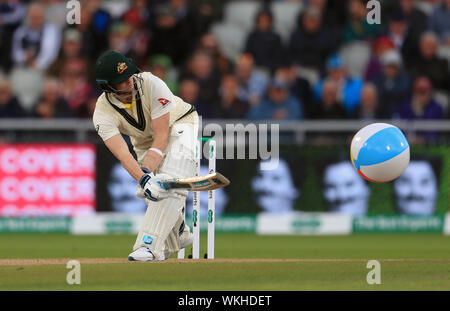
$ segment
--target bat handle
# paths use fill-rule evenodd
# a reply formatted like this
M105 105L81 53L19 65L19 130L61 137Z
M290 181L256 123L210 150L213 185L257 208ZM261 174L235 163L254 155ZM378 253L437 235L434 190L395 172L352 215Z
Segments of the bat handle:
M159 181L156 183L158 183L160 187L166 190L170 190L170 188L168 184L163 181Z

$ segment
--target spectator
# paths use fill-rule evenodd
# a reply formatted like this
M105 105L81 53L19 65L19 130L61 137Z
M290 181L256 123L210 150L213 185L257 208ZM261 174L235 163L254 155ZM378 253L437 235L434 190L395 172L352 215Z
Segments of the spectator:
M255 22L255 28L247 37L244 52L252 54L256 66L262 67L272 72L273 72L280 63L283 56L283 49L281 36L273 30L273 17L271 12L267 10L263 10L256 15Z
M243 101L238 98L238 88L239 86L236 77L230 74L223 77L221 83L220 92L220 102L215 109L213 117L215 118L236 119L240 119L245 118L248 108L248 103Z
M47 79L44 83L42 94L37 102L34 106L32 116L44 119L62 118L66 118L73 117L72 112L67 102L61 95L61 88L60 84L57 79Z
M346 111L343 107L341 103L338 99L338 84L335 80L331 79L328 79L324 81L321 99L322 97L321 103L316 103L313 108L310 116L314 119L346 119L348 116Z
M108 38L109 49L115 51L119 52L129 57L129 54L131 50L131 43L129 39L131 35L132 31L132 26L126 23L119 21L113 23L109 29Z
M196 20L198 27L199 34L202 35L206 33L211 28L212 24L216 22L221 19L224 11L224 7L227 3L223 1L199 0L189 1L196 6L192 9L197 12Z
M450 0L443 0L434 10L432 14L429 18L429 29L434 32L438 35L439 39L447 45L450 45Z
M219 96L218 91L221 77L219 73L214 70L214 66L212 58L209 53L202 51L196 51L192 57L188 60L187 72L181 75L181 81L185 78L192 78L198 81L199 87L199 101L207 106L207 114L203 117L209 117L212 112L213 106L217 104Z
M12 94L11 83L6 79L0 76L0 118L16 118L25 117L26 113L20 104L17 98Z
M341 31L343 26L347 20L348 18L348 0L344 2L340 1L327 0L326 6L326 10L330 12L336 22L337 23L331 24L329 24L333 27L336 27L339 34L343 33Z
M76 59L71 59L65 62L62 68L61 76L58 78L61 82L61 94L67 102L75 115L78 116L80 109L86 109L82 107L88 103L89 97L92 91L92 88L88 81L87 74L87 65L81 58L74 58Z
M61 74L63 64L68 60L76 58L80 58L87 63L87 68L93 68L93 64L90 57L88 57L82 53L82 35L77 29L71 28L67 28L64 33L60 54L56 60L50 66L47 71L47 75L54 77L59 77ZM93 70L89 70L88 73L90 82L94 82Z
M95 59L108 48L108 31L112 22L112 18L109 12L102 8L101 5L102 0L84 0L81 4L81 23L85 25L85 31L89 32L89 34L84 33L83 29L78 29L83 32L85 42L91 49L90 54Z
M20 24L25 16L27 11L26 5L19 1L12 0L2 1L0 7L0 70L4 69L2 70L8 73L12 66L11 51L12 39L14 32Z
M80 23L69 28L74 28L82 34L82 46L81 50L83 55L89 55L93 59L95 59L108 48L108 35L111 25L110 17L108 12L102 10L101 9L97 15L90 10L95 10L95 7L84 5L82 3L80 11Z
M405 102L405 101L409 95L410 89L410 79L402 67L402 62L400 54L395 50L391 50L384 53L381 60L384 70L371 81L376 85L379 93L380 111L380 117L385 118L392 118L393 114L398 110L400 105Z
M364 78L367 82L367 80L372 80L376 76L383 72L383 67L381 59L382 55L388 50L394 49L394 45L392 41L387 37L381 37L376 40L372 46L372 53L371 58L368 63L365 70Z
M173 64L169 57L165 55L155 55L149 58L148 64L148 68L150 72L156 76L164 81L172 92L172 93L176 94L178 90L178 85L177 81L168 75L168 71L172 68Z
M318 10L321 14L322 20L324 25L329 28L331 27L335 27L339 28L340 27L339 23L337 19L337 13L335 9L330 8L328 0L308 0L308 5ZM340 33L339 29L336 33ZM302 15L301 13L300 16Z
M150 19L150 12L146 0L132 0L131 6L124 14L123 13L122 20L127 21L133 21L139 28L145 25L145 23L149 21Z
M394 44L395 48L402 54L402 58L405 64L405 66L409 66L418 55L418 39L413 32L410 31L410 27L403 13L399 11L392 14L389 18L389 23L387 35Z
M371 40L376 38L380 32L381 29L379 24L369 24L367 21L367 12L366 6L363 0L350 0L348 8L349 17L343 28L343 39L345 43L361 40Z
M133 7L125 13L122 17L123 22L130 27L130 32L128 37L129 45L129 50L127 54L128 57L132 58L135 63L140 67L144 67L147 60L148 48L150 42L149 37L150 36L149 32L145 26L147 21L149 17L149 13L146 6L146 2L143 0L133 0Z
M401 106L398 113L398 117L401 119L412 120L438 120L444 118L444 113L441 106L433 97L432 92L433 92L431 80L425 76L421 76L416 79L413 84L413 88L412 97ZM413 142L411 143L422 143L426 141L432 141L437 139L439 135L439 132L426 131L424 132L418 132Z
M156 11L156 15L152 24L152 36L150 44L150 54L164 54L169 56L176 66L180 65L184 63L188 54L189 56L194 49L199 35L198 25L196 17L196 13L192 6L185 0L170 0L165 4L159 5Z
M375 85L371 83L366 83L363 87L361 93L361 103L356 111L356 118L363 120L374 120L380 118L379 105L378 97L378 93L377 89Z
M15 25L18 26L22 21L23 17L25 17L27 9L26 8L26 4L20 1L12 0L2 1L0 8L0 18L1 22L0 24L2 27Z
M433 12L436 7L442 3L440 2L444 0L421 0L416 4L416 8L417 7L421 10L429 17Z
M91 92L88 94L87 99L88 97L86 104L80 106L80 107L77 112L77 117L81 118L85 118L92 119L97 101L98 97L100 96L102 92L98 89L91 89Z
M330 53L332 53L337 46L335 36L330 29L322 24L322 16L319 10L313 7L308 7L302 16L301 21L301 25L295 30L291 36L289 44L289 51L291 59L296 63L304 67L308 67L323 72L324 70L324 63Z
M153 28L152 29L152 37L149 49L151 55L158 54L163 54L168 55L178 66L183 62L184 56L182 52L177 33L177 22L176 18L168 6L162 6L157 7Z
M60 49L61 39L60 29L53 24L46 22L44 15L44 10L42 5L38 3L33 3L29 5L26 22L15 31L13 36L12 57L15 64L38 70L46 70L56 58Z
M186 78L181 80L179 84L179 97L183 99L186 102L194 106L200 116L204 117L208 117L212 114L209 110L210 108L206 104L201 102L199 96L199 88L200 90L199 84L196 79L190 78Z
M185 32L187 34L191 36L190 39L194 40L192 47L193 47L198 38L201 33L199 27L199 16L196 7L192 3L192 1L184 0L168 0L169 5L177 20L177 22Z
M449 72L448 60L438 57L437 53L438 43L438 38L433 32L426 32L421 36L420 45L420 56L410 65L409 70L412 76L417 77L421 75L427 76L435 87L447 91L450 89Z
M254 62L253 57L249 54L243 54L238 60L236 65L235 72L239 85L239 98L241 101L248 102L252 106L257 105L260 101L266 90L268 82L266 75L259 71L254 68Z
M420 37L421 33L427 29L427 17L425 13L416 7L417 0L399 0L400 7L399 9L401 13L405 16L409 29L410 33L416 38Z
M305 118L309 118L311 114L311 107L313 103L312 93L311 86L308 80L304 78L299 76L299 73L302 69L294 66L291 62L285 62L275 71L274 76L277 79L285 80L289 84L292 95L298 99L302 103L304 111Z
M285 80L274 79L268 87L267 96L258 105L251 107L247 118L253 120L299 120L303 118L303 115L301 103L290 93L288 84Z
M147 48L149 40L148 33L139 24L138 20L127 20L125 21L117 21L112 24L109 30L108 41L110 50L116 51L121 53L132 59L140 67L144 67L146 62Z
M342 59L336 55L332 55L327 62L327 68L328 74L325 79L322 79L318 82L314 88L314 99L317 101L322 101L323 87L324 80L328 78L333 79L338 84L337 101L341 102L346 111L349 116L353 115L356 107L360 104L360 99L361 89L364 82L359 78L353 78L348 76L346 68L344 66Z
M404 103L404 105L400 108L399 113L399 117L402 119L406 119L410 120L417 119L425 120L436 119L442 119L444 115L443 110L440 104L433 98L432 93L433 92L431 80L424 76L422 76L417 78L414 82L413 86L413 90L411 99Z
M206 33L201 36L197 49L197 50L206 51L212 56L215 68L221 75L225 75L231 73L233 69L233 65L228 58L224 55L220 49L218 44L217 39L212 33Z

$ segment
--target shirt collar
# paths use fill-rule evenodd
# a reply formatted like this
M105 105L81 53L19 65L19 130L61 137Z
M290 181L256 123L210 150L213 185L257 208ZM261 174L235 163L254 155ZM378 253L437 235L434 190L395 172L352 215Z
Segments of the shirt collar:
M135 94L133 91L133 99L131 104L125 104L118 100L113 94L109 94L108 97L111 103L119 108L124 109L130 109L135 103Z

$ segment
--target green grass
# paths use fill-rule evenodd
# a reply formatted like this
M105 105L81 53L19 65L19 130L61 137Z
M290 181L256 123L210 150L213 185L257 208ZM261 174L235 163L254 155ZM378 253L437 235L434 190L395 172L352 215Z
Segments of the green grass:
M397 235L377 234L342 236L261 236L246 234L216 234L216 258L269 258L312 259L307 261L243 262L210 261L182 263L178 262L162 263L135 263L81 264L81 285L66 285L66 275L69 271L64 264L26 265L0 265L0 290L223 290L450 290L450 237L434 234ZM42 234L24 235L0 235L0 258L126 258L136 238L131 235L81 236ZM381 264L381 285L368 285L366 281L367 270L366 265L369 259L378 259ZM202 236L202 247L206 246L206 236Z

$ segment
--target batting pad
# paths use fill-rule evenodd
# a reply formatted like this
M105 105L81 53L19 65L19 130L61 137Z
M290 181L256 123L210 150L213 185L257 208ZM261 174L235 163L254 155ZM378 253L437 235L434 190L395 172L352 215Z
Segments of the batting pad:
M165 245L165 257L168 258L174 253L179 251L181 247L181 243L180 230L182 225L184 221L184 213L181 212L174 226L170 232L166 240Z
M142 246L146 247L152 251L157 260L161 260L165 259L164 252L166 239L171 231L179 220L182 210L184 206L186 197L175 194L172 195L158 202L147 201L148 205L143 221L141 229L138 234L133 250L135 250Z

